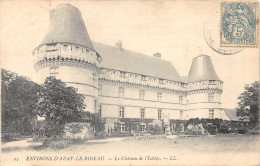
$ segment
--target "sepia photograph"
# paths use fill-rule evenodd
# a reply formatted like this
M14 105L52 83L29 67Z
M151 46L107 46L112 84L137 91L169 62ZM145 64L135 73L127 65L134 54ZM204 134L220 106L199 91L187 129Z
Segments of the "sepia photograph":
M68 0L64 1L44 0L35 1L27 0L2 0L0 4L0 56L1 78L1 155L0 164L4 166L95 165L234 165L260 165L260 122L259 107L260 103L259 32L259 2L250 0L233 1L187 0L155 0L141 1L129 0L125 1L109 0Z

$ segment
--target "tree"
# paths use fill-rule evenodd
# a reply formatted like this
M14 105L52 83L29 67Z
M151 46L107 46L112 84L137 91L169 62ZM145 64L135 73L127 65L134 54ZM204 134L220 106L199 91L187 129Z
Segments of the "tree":
M241 119L248 118L249 118L251 126L251 127L255 127L259 122L259 90L260 85L259 82L256 81L250 85L246 85L245 88L244 92L240 94L241 95L237 98L239 99L237 111L237 116L241 116L243 118Z
M77 93L77 89L72 87L67 87L65 83L60 80L53 77L47 77L38 94L38 101L36 105L35 112L40 116L45 118L44 123L45 130L44 131L44 135L48 138L52 136L59 136L63 134L64 124L71 122L77 122L82 120L82 113L85 107L84 100L84 96Z
M21 135L31 135L32 132L31 121L36 118L36 114L32 111L35 109L35 105L37 101L37 92L40 87L39 85L31 81L27 77L20 76L13 72L1 68L1 77L2 75L1 83L1 87L2 91L1 95L2 105L2 131L3 135L10 135L11 133L15 133Z
M86 121L88 121L92 124L90 125L93 126L95 130L95 133L103 132L105 129L105 127L104 122L100 116L100 114L98 113L91 113L87 111L88 112L84 112L83 116L89 119Z

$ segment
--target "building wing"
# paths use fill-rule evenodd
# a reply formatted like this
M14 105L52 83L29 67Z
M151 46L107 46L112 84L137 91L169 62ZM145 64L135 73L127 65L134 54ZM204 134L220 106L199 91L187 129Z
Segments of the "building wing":
M101 57L102 57L101 68L105 68L117 70L127 72L139 74L163 79L175 81L179 82L183 82L183 81L174 66L168 61L162 59L158 57L154 57L145 55L124 49L120 50L119 51L117 47L110 46L103 44L95 42L93 42L94 47Z

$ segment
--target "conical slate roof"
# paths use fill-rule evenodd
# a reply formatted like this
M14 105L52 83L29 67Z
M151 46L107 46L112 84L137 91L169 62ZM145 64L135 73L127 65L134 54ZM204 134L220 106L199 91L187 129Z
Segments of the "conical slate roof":
M67 4L61 4L51 11L50 12L50 22L49 29L42 42L41 41L41 45L45 44L56 43L70 43L79 45L84 46L95 51L91 41L90 39L86 28L80 12L77 8L71 5Z
M188 81L186 82L190 83L199 81L212 80L220 80L216 73L213 65L211 60L209 56L205 55L201 55L199 56L194 58L192 64L192 65L190 69L188 77Z

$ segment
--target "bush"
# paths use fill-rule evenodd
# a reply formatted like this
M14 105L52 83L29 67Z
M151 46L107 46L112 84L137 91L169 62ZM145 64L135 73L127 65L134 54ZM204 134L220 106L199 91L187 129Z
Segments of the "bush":
M62 149L67 148L70 142L69 140L57 139L59 140L51 139L47 139L43 142L43 146L54 150L58 150Z
M216 135L217 133L217 127L215 125L209 124L206 126L206 128L210 135Z
M98 139L102 139L107 138L107 135L105 131L99 131L101 132L97 132L95 135L95 138Z

